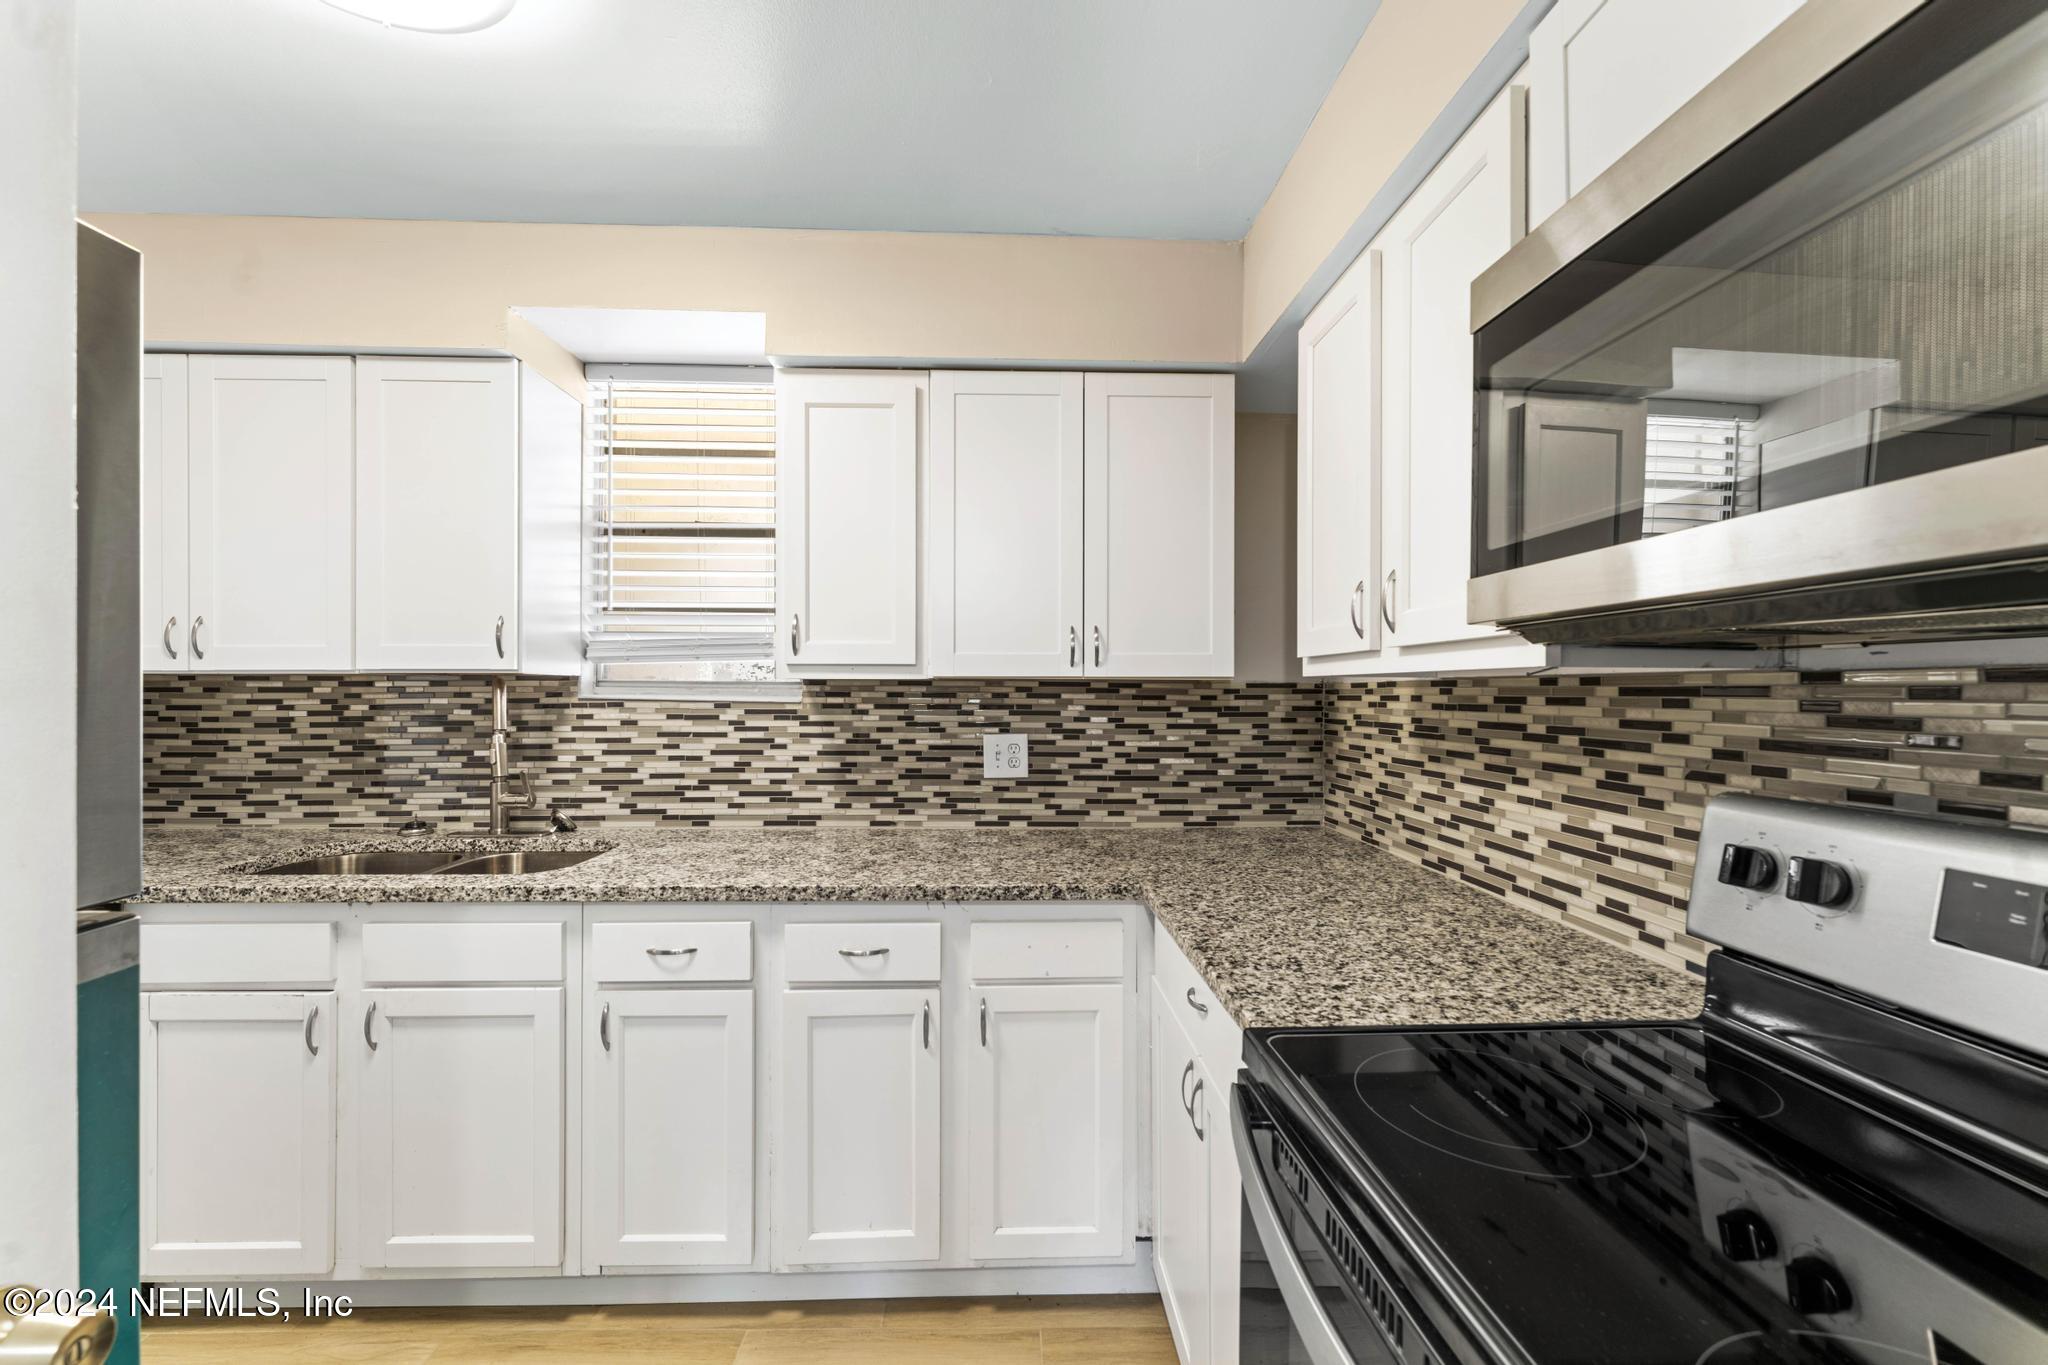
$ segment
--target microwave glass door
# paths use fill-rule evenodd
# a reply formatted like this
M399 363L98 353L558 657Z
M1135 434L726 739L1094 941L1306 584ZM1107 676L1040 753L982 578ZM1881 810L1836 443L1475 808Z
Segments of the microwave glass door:
M2048 444L2048 20L2038 6L1933 5L1901 24L1478 330L1474 577L1695 528Z

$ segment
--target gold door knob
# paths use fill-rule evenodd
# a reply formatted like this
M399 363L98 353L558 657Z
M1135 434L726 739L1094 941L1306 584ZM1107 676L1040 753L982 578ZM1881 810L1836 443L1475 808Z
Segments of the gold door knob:
M112 1314L70 1315L48 1312L16 1317L6 1305L21 1298L15 1291L31 1287L12 1286L0 1291L0 1365L101 1365L111 1354L116 1335L116 1322Z

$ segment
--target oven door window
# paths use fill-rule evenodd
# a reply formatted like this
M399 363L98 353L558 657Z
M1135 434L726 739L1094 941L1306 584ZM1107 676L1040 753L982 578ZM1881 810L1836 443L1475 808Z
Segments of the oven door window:
M2013 5L1932 6L1873 45L1479 330L1474 576L1695 528L2048 445L2048 15L2018 23Z

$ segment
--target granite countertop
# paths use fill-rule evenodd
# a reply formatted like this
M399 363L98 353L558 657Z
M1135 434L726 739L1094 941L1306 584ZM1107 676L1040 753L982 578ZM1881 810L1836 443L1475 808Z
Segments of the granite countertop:
M1319 830L1274 828L1025 830L902 829L671 829L607 826L595 833L510 840L381 834L289 825L247 828L165 827L146 833L143 902L737 902L1135 900L1149 906L1242 1026L1253 1027L1359 1026L1691 1017L1702 1005L1703 983L1348 838ZM258 876L253 868L322 853L380 848L471 850L502 847L604 849L603 855L568 869L515 876Z

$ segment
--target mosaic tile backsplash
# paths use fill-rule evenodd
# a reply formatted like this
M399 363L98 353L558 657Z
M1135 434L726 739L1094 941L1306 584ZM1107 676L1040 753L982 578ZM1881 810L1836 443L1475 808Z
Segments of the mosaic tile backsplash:
M1684 934L1684 909L1703 803L1716 792L1734 790L2048 829L2048 668L1986 667L1855 673L1716 673L1557 678L1361 682L1331 686L1326 711L1327 824L1667 964L1698 970L1708 946Z
M744 703L579 700L573 681L524 680L512 686L513 760L531 774L538 798L580 818L688 825L733 821L752 824L1201 825L1256 822L1316 826L1323 812L1321 695L1314 687L1183 682L852 682L809 685L800 701ZM393 824L412 816L479 826L487 814L488 683L475 677L151 676L145 690L146 822ZM1029 736L1031 776L1011 782L981 777L981 735L1013 731Z

